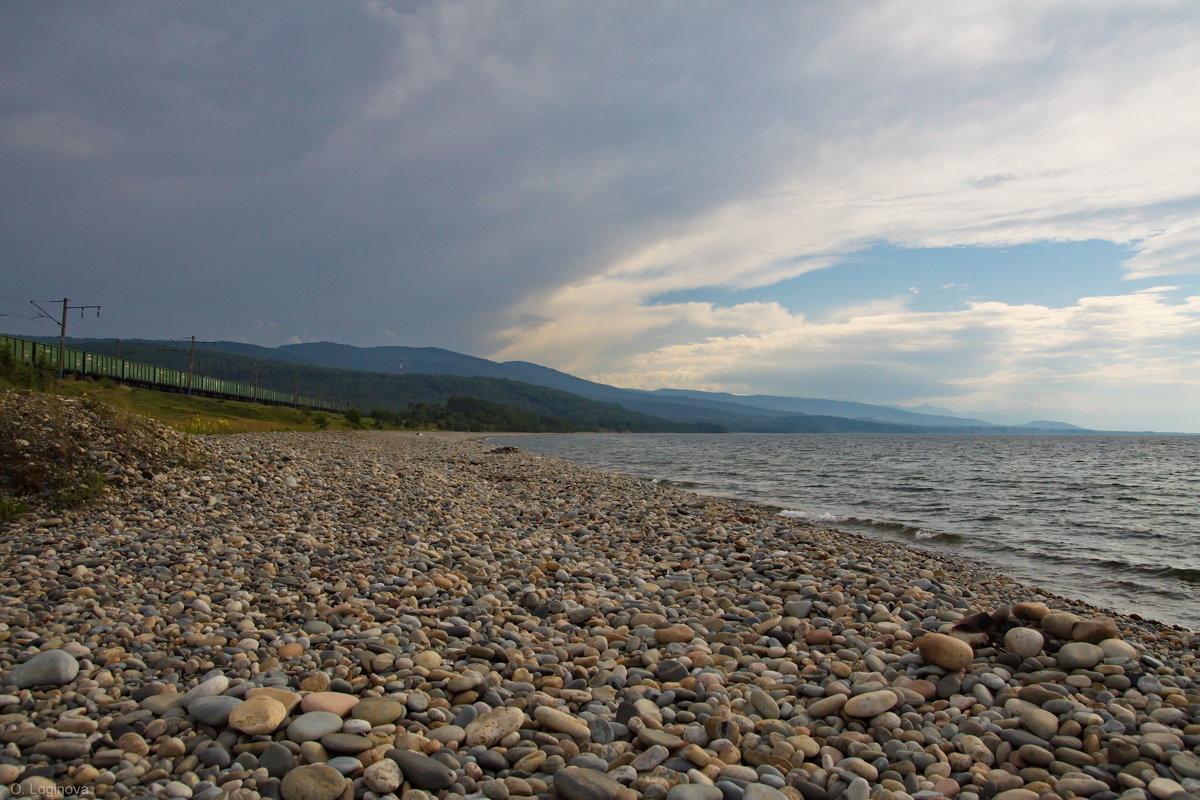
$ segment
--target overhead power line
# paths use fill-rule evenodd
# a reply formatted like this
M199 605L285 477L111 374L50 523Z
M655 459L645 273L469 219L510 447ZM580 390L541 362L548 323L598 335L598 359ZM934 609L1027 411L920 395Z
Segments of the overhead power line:
M65 369L65 347L67 316L68 310L80 310L81 319L85 310L95 309L97 318L100 314L101 305L84 305L70 306L68 298L64 297L61 302L62 306L61 315L58 321L60 325L60 334L58 376L59 380L63 380ZM28 301L40 312L41 316L53 321L53 317L34 300ZM42 301L48 303L54 301Z

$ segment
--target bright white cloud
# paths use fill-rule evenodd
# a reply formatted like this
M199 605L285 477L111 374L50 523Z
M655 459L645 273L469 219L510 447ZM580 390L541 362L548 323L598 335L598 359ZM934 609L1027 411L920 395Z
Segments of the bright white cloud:
M1184 101L1200 83L1200 14L1164 19L1118 4L947 4L914 6L899 2L858 5L817 48L790 56L802 83L820 81L831 87L828 95L801 93L780 103L812 104L813 131L793 130L772 181L639 244L586 280L531 296L520 312L537 323L508 329L500 356L540 360L627 385L759 390L766 375L801 371L813 359L859 365L903 364L905 352L960 348L971 356L927 373L930 379L959 392L958 405L1017 400L1015 386L1040 396L1048 374L1060 397L1080 398L1131 371L1130 362L1155 363L1137 372L1158 388L1192 386L1190 356L1154 357L1147 349L1195 332L1195 302L1173 305L1156 291L1126 297L1086 298L1063 309L976 303L959 312L843 311L824 324L788 318L783 309L698 309L647 304L662 292L707 286L738 288L765 286L836 263L838 255L878 242L930 247L1102 239L1135 247L1127 266L1130 278L1200 272L1200 105ZM895 400L951 402L938 392ZM1073 351L1082 368L1051 350ZM1081 13L1095 24L1074 25Z
M761 333L712 336L700 342L664 346L631 358L625 371L600 375L601 381L638 388L678 385L747 392L760 391L808 396L836 395L847 371L878 371L877 400L947 404L966 411L1016 407L1045 416L1069 417L1097 427L1119 426L1121 420L1141 419L1145 428L1162 427L1162 410L1149 415L1104 401L1106 397L1136 398L1148 409L1177 404L1183 398L1200 401L1200 295L1173 302L1164 292L1141 292L1122 296L1085 298L1064 308L984 302L971 303L957 312L920 312L905 310L901 300L839 311L823 322L795 318ZM899 373L929 390L927 395L911 396L908 387L892 388L886 378Z

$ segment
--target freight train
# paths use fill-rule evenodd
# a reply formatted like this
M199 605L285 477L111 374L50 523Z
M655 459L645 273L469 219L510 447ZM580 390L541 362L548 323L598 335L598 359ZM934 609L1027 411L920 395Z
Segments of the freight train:
M248 384L199 375L180 370L129 361L113 356L108 356L67 348L63 354L63 372L85 377L108 378L125 383L163 390L281 405L338 413L344 410L343 404L300 396L290 392L267 389ZM28 363L44 363L57 370L59 363L59 346L0 334L0 348L8 351L16 360Z

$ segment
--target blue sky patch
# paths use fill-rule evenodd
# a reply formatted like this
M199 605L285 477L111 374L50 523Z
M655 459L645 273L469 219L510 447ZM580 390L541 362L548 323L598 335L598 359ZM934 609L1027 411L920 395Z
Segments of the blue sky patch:
M1122 262L1134 255L1133 248L1101 240L1071 242L1048 242L997 247L906 248L883 244L848 255L834 267L810 272L770 286L745 289L709 287L664 292L651 298L650 304L707 302L721 308L748 302L777 302L790 311L816 317L841 307L903 295L909 296L908 307L916 311L944 311L962 308L967 301L996 301L1012 305L1035 304L1056 307L1071 305L1081 297L1119 295L1166 283L1175 285L1179 282L1161 278L1125 280Z

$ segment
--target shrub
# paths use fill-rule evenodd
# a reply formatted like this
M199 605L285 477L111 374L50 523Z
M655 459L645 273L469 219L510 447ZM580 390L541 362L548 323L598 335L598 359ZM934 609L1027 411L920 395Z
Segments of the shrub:
M13 388L43 390L52 384L56 373L54 366L45 361L38 361L31 363L17 360L8 349L0 349L0 383L5 384Z
M30 511L28 504L21 500L4 495L0 495L0 522L5 522L13 520Z
M151 421L88 398L61 398L34 392L0 391L0 501L0 516L17 512L20 504L55 507L75 506L103 495L108 484L120 485L151 478L154 473L174 466L200 464L203 451L186 436Z

